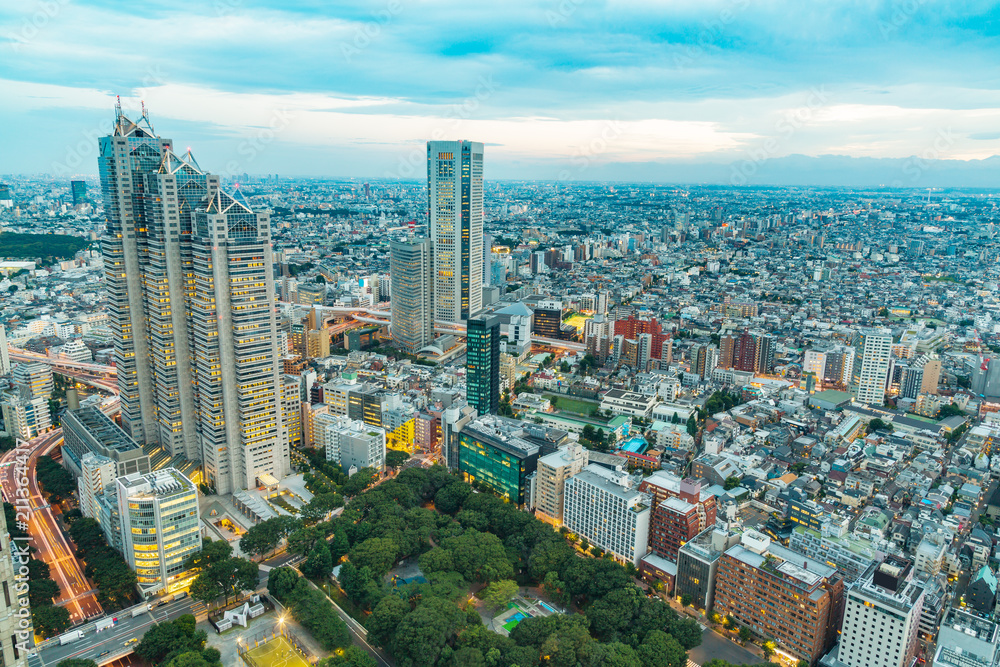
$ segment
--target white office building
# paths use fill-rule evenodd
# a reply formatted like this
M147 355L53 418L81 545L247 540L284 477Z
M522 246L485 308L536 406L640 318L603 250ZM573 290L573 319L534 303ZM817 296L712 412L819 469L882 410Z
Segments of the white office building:
M383 428L368 425L361 421L333 415L325 415L318 429L323 429L322 444L326 453L326 460L338 463L344 472L349 474L352 467L358 470L369 466L379 472L384 469L386 452L386 434ZM317 433L317 445L321 438Z
M1000 663L1000 626L991 621L961 609L952 609L941 624L936 643L937 648L931 667L992 667Z
M136 573L140 589L147 596L176 588L184 582L186 573L184 563L187 558L201 549L200 514L197 489L191 481L174 468L166 468L143 475L135 473L116 479L119 515L121 520L122 550L124 558Z
M889 555L881 562L873 563L862 577L846 593L844 618L837 659L849 667L910 667L918 647L918 629L925 591L913 578L912 561Z
M612 471L599 465L590 464L579 473L565 481L564 490L563 523L572 532L587 539L590 543L613 554L617 560L633 563L637 568L642 557L646 554L650 519L650 495L638 491L637 480L621 470Z

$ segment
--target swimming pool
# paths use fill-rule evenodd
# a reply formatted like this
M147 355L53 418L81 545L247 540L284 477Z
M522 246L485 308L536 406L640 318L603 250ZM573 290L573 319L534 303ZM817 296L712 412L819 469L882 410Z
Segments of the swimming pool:
M546 603L544 602L540 602L540 605L549 611L553 613L557 613L555 609Z

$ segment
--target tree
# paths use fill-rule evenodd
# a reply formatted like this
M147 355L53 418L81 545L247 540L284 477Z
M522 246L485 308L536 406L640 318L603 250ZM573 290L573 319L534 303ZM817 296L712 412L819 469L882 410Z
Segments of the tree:
M697 436L698 429L697 420L696 422L695 417L692 413L688 418L686 426L687 433L693 437Z
M280 516L272 518L252 526L241 538L239 544L241 551L246 554L259 557L277 548L283 538L299 527L299 522L289 517Z
M332 560L336 563L349 552L350 546L346 533L342 530L337 530L330 544L330 551Z
M393 468L397 468L403 465L411 456L405 451L389 449L386 455L386 466Z
M740 627L738 634L740 642L745 644L747 642L752 638L752 634L749 628L745 627Z
M383 598L374 608L366 623L369 639L373 640L380 646L387 647L398 627L400 622L410 611L409 603L394 595L390 595Z
M38 481L44 492L57 502L71 497L76 488L72 474L48 456L40 456L36 463L36 472Z
M391 649L399 667L419 667L436 664L444 646L452 641L455 634L467 624L468 618L466 614L452 603L448 601L432 597L424 601L402 619L391 642Z
M569 373L571 369L570 365L567 361L563 360L560 365L560 371L564 373Z
M378 475L374 468L368 467L359 470L349 478L342 488L343 493L347 496L354 496L367 488L376 480Z
M56 606L50 604L32 608L32 618L35 632L45 638L49 638L63 633L70 626L70 618L69 611L63 607Z
M739 486L741 482L740 478L735 476L731 476L726 478L724 485L724 490L730 490L735 488Z
M937 416L938 419L943 419L954 416L965 416L965 412L957 405L950 403L941 408Z
M488 585L481 596L485 604L492 609L499 609L507 605L518 591L518 586L516 582L508 579L497 581Z
M322 540L322 534L316 527L303 527L290 534L287 539L287 550L297 555L304 555L310 553L317 542Z
M230 558L211 565L197 576L190 586L190 593L193 598L204 602L208 604L221 595L225 596L227 605L230 597L243 590L254 590L258 583L258 565L248 560L240 558Z
M398 546L393 540L385 538L369 538L354 547L350 553L350 561L358 568L369 567L373 575L380 578L386 574L395 562L398 554Z
M893 426L889 423L885 422L878 418L873 418L868 424L869 433L873 433L879 431L893 432Z
M231 545L227 542L223 540L212 540L206 537L203 541L202 549L189 557L185 562L185 568L202 570L217 562L230 558L233 550Z
M267 589L269 593L280 601L285 600L289 594L293 591L300 578L297 572L290 567L286 566L272 569L268 575L268 580Z
M636 651L644 665L659 665L665 667L687 667L687 653L676 639L662 630L652 630L647 634L642 643Z
M319 662L317 667L377 667L377 662L373 656L357 646L348 646L342 655L334 655Z
M148 664L169 664L172 659L182 654L194 651L199 653L203 651L207 638L205 631L196 629L196 622L193 615L186 614L172 621L166 621L150 626L135 649L135 653ZM204 651L203 657L211 657L218 661L218 652L212 649Z
M689 607L693 605L693 596L686 593L681 596L681 604L685 607Z
M761 645L763 656L768 661L775 653L776 649L776 645L774 640L769 638L764 641Z
M333 567L333 563L329 547L325 540L319 540L315 544L307 559L302 566L302 572L308 576L314 578L321 578L329 575Z

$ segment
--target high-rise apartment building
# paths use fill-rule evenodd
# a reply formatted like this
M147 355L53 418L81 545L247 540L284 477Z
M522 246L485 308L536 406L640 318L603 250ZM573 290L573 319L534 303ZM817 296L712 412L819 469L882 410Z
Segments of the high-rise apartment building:
M121 523L123 557L136 573L140 589L146 594L172 590L182 584L188 573L184 567L184 560L201 549L200 514L197 489L191 481L174 468L166 468L144 475L135 473L116 479L118 506Z
M158 444L171 455L203 462L205 481L221 494L254 486L262 476L283 477L289 469L289 454L282 428L282 386L268 214L253 212L248 206L220 189L219 177L202 171L189 153L183 160L173 153L170 140L156 137L145 113L137 122L126 117L119 107L113 134L101 138L99 164L106 217L106 233L102 244L109 301L109 323L113 334L124 429L138 442Z
M646 550L650 518L650 496L638 490L635 479L620 469L613 471L596 464L590 464L579 473L565 481L563 519L564 525L571 531L586 538L593 544L610 553L618 560L638 566Z
M890 332L877 332L871 331L863 334L859 343L861 349L854 363L857 400L862 403L880 405L884 403L888 375L891 358L892 336Z
M849 667L909 667L916 655L918 644L918 629L925 591L913 578L912 562L896 556L888 556L883 560L873 564L848 592L837 660Z
M449 322L460 322L474 316L482 309L483 213L483 158L484 146L481 142L459 141L431 141L427 142L429 213L429 230L433 245L434 263L433 271L434 319Z
M433 341L434 302L432 277L433 257L430 238L409 241L393 241L390 245L390 272L392 285L391 314L391 334L395 344L411 354L415 354Z
M732 335L728 335L720 337L720 355L718 367L724 369L732 369L734 365L737 337Z
M539 458L537 465L535 499L536 517L555 526L562 526L563 518L564 494L566 480L578 473L589 463L589 451L575 441L556 451Z
M29 440L49 430L52 425L47 397L32 397L29 390L24 387L16 387L0 394L0 409L7 434L17 440Z
M835 567L812 559L771 542L770 538L755 530L748 530L742 534L740 543L728 549L719 560L716 577L714 605L715 611L724 617L731 614L740 626L748 627L754 635L763 638L773 638L782 649L796 658L812 664L829 649L835 640L843 605L844 581Z
M469 319L467 323L467 373L466 377L467 387L467 402L481 415L494 414L499 410L500 394L500 318L496 316Z

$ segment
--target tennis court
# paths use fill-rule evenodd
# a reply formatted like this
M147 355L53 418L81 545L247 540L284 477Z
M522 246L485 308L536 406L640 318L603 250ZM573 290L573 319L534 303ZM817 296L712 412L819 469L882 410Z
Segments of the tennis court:
M309 663L300 655L284 636L279 636L249 651L244 656L250 658L249 664L253 667L311 667Z

